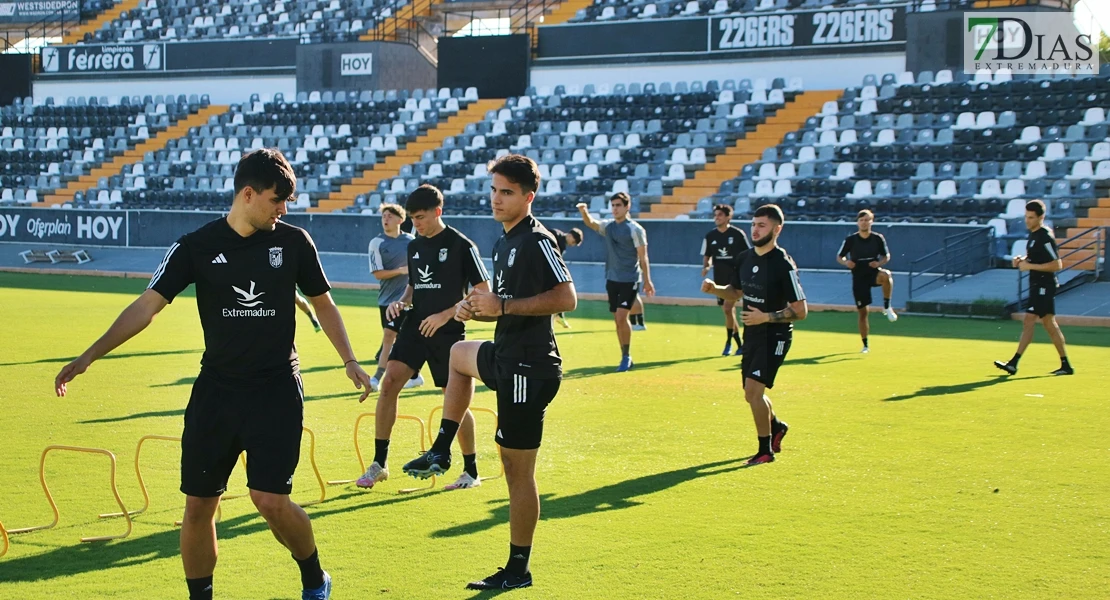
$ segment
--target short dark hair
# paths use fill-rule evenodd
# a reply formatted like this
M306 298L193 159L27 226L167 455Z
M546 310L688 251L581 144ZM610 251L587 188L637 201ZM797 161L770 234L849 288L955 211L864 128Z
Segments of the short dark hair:
M511 182L520 186L525 193L538 191L541 180L538 165L531 158L518 154L508 154L487 163L487 170L490 175L499 174L506 178Z
M388 212L403 220L406 218L406 212L404 208L397 204L391 203L384 203L380 205L380 212L383 213Z
M237 166L234 177L234 192L237 196L244 188L249 187L260 193L270 189L274 189L276 198L287 201L292 199L296 191L296 176L292 167L280 150L273 148L262 148L243 155Z
M444 204L444 198L442 192L436 187L430 184L423 184L411 193L406 200L405 207L409 213L442 208Z
M874 216L872 211L868 209L863 209L858 212L857 217L857 221L865 216L870 216L873 220Z
M610 198L610 203L613 201L618 201L622 202L626 206L630 206L631 202L631 198L629 194L622 191L613 194Z
M785 219L783 212L780 207L774 204L768 204L758 208L754 213L752 218L761 217L766 217L780 224L784 223Z
M723 212L726 216L731 217L733 210L732 205L721 203L716 205L712 208L714 212L718 211Z
M583 239L583 231L579 228L572 228L568 234L570 236L575 238L576 244L581 244Z
M1032 200L1025 204L1025 210L1028 212L1032 212L1038 216L1044 216L1046 212L1046 206L1044 202L1040 200Z

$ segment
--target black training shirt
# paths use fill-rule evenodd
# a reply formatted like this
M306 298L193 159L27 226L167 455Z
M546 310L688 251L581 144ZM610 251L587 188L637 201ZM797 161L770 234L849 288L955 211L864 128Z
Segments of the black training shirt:
M869 266L870 262L879 260L889 254L884 235L872 231L866 239L857 232L846 237L838 253L839 257L847 257L856 264L851 273L857 277L877 276L878 270Z
M404 331L418 333L420 324L425 318L450 308L463 299L470 287L489 280L488 274L483 264L476 244L453 227L448 226L431 238L416 237L408 246L409 285L413 286L412 307L402 327ZM462 322L451 319L436 332L455 335L464 333L465 327Z
M776 247L769 252L761 256L752 248L741 255L736 273L731 284L734 289L743 290L742 304L743 310L754 308L766 313L771 313L785 309L792 302L806 299L798 277L798 271L794 262L782 247ZM792 323L765 323L754 326L745 326L745 340L750 336L764 336L792 332Z
M273 231L258 231L247 237L240 236L223 217L181 237L170 248L147 286L170 302L190 284L195 284L198 310L204 335L205 349L201 363L204 371L229 380L251 381L298 373L299 364L294 342L296 319L294 296L297 286L307 297L319 296L331 290L313 242L306 230L278 221Z
M558 249L555 237L538 221L529 215L498 239L494 247L494 290L500 297L508 299L522 299L536 296L553 288L558 284L573 281ZM561 359L553 332L551 316L527 316L507 315L498 318L495 334L496 351L495 356L501 368L511 373L540 378L558 378L562 375Z
M1052 233L1044 226L1030 233L1027 240L1027 261L1032 264L1045 264L1055 262L1059 257L1058 246ZM1029 271L1029 277L1030 285L1043 286L1057 285L1056 273L1034 271Z
M712 258L712 263L715 267L719 265L735 268L737 260L741 253L751 247L747 236L744 231L733 225L729 225L723 233L715 227L707 233L703 241L701 252L703 256Z

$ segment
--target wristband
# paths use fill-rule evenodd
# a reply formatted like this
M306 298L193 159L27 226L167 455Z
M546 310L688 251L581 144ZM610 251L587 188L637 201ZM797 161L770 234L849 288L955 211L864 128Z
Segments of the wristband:
M357 364L357 359L350 359L344 363L344 366L352 362L356 362Z
M502 315L506 315L506 300L503 296L501 299L501 307Z

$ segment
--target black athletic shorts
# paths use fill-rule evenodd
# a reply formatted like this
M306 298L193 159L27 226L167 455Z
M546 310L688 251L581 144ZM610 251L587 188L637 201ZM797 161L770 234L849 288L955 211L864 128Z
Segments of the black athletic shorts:
M1039 317L1044 317L1051 314L1055 315L1055 296L1057 287L1055 283L1045 285L1032 285L1030 291L1030 301L1026 311Z
M713 280L715 284L722 286L728 286L734 281L735 273L735 269L731 264L719 263L715 261L713 265ZM717 306L723 306L726 300L717 297Z
M777 372L783 363L792 343L792 334L777 334L768 336L745 336L743 342L743 357L741 363L742 373L744 380L749 378L764 384L768 389L773 388Z
M387 312L388 306L379 306L381 326L384 329L388 329L399 333L408 313L407 311L402 311L397 318L391 321L387 317Z
M872 304L872 288L880 285L877 281L879 272L875 271L874 273L868 273L861 275L852 274L852 283L853 295L857 308L863 308Z
M390 353L389 360L394 360L402 362L418 373L423 367L427 363L432 374L435 386L441 388L446 387L448 381L451 347L456 343L465 339L465 335L461 334L456 335L437 333L430 338L422 335L413 327L404 330L399 333Z
M291 493L293 475L299 462L303 414L303 385L299 375L290 375L249 386L233 386L202 372L195 381L185 414L181 448L181 493L197 497L214 497L222 495L226 490L229 477L242 451L247 452L247 485L252 490L287 495Z
M485 385L497 393L498 429L495 435L495 442L505 448L527 450L540 448L546 409L557 393L561 384L561 378L535 378L507 372L497 364L495 357L495 343L485 341L478 350L477 366L480 377Z
M619 309L631 310L632 306L639 291L640 283L636 282L632 283L618 282L606 280L606 290L608 295L609 307L609 312L614 313Z

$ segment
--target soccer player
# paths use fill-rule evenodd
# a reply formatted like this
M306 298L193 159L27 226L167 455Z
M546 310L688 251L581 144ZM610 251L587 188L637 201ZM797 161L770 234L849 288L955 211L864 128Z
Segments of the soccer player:
M1012 265L1022 271L1029 271L1030 301L1023 323L1023 328L1016 353L1008 362L994 361L995 366L1011 375L1016 374L1019 360L1033 339L1035 323L1039 318L1059 354L1061 362L1060 368L1052 372L1053 375L1071 375L1075 373L1067 357L1065 338L1055 319L1055 295L1058 283L1055 274L1064 267L1059 255L1057 243L1052 233L1044 224L1046 209L1045 204L1038 199L1026 203L1025 224L1030 233L1027 242L1027 255L1013 257Z
M754 212L751 230L752 249L745 252L739 260L735 277L730 285L721 286L708 279L703 280L702 291L725 299L742 300L741 320L744 325L742 369L744 393L752 411L756 426L759 450L746 464L753 465L773 462L789 427L777 417L770 400L764 390L773 388L776 376L791 346L793 322L806 319L808 308L795 263L777 243L785 219L780 208L773 204L760 207Z
M495 342L463 341L452 348L450 377L439 434L430 451L405 465L405 472L421 478L446 471L450 465L450 446L461 417L472 400L475 377L496 392L499 422L495 440L501 447L509 496L510 552L506 566L485 579L468 584L467 589L500 590L532 586L529 562L534 532L540 512L540 500L535 477L536 461L542 438L545 411L559 390L562 373L561 360L552 328L550 315L574 310L577 301L575 289L554 237L530 212L540 181L538 166L530 159L519 155L506 155L491 163L491 205L494 218L503 225L504 232L494 246L495 293L476 288L458 306L456 319L496 321Z
M363 392L362 399L369 393L369 376L356 361L339 312L330 295L330 285L322 269L314 243L305 230L280 222L294 196L296 181L292 167L277 149L260 149L242 156L234 177L235 196L229 214L181 237L168 251L143 294L125 309L102 337L59 372L54 383L58 397L67 394L67 383L86 370L91 364L147 327L158 313L190 284L196 285L196 302L205 339L205 350L185 415L181 446L181 491L187 496L179 544L191 599L211 599L217 544L214 517L229 476L242 451L247 451L247 476L251 499L279 542L289 550L301 570L302 599L328 599L332 579L321 567L309 517L289 496L300 453L304 396L295 344L295 289L299 287L312 303L324 331L344 362L347 377Z
M299 293L295 292L294 301L298 309L308 316L315 332L319 333L321 329L320 325L313 313L311 305L308 300Z
M561 254L565 252L568 247L576 247L582 244L583 238L583 232L578 228L573 228L568 232L564 232L555 228L550 230L555 237ZM570 325L566 318L564 313L560 313L555 316L564 328L570 328Z
M643 227L628 217L630 198L627 193L619 192L609 198L614 219L595 220L589 213L586 203L578 203L577 207L585 224L605 239L607 251L606 270L606 290L608 294L609 310L613 313L622 357L616 372L626 372L632 368L633 362L630 352L631 330L629 315L634 303L638 300L639 286L642 280L644 293L648 296L654 295L655 289L651 279L647 248L647 236Z
M488 276L476 245L456 229L448 226L442 221L443 195L436 187L425 183L409 195L406 206L418 235L407 247L408 283L401 298L388 305L386 318L392 321L407 313L390 353L376 408L375 459L355 484L362 488L371 488L378 482L388 478L387 461L391 432L396 420L398 397L401 389L415 372L428 363L435 386L444 390L448 384L451 347L465 338L465 324L455 319L455 305L465 297L469 287L489 292ZM459 440L464 460L464 470L456 482L444 487L448 490L471 488L480 485L476 461L474 417L467 409L462 416Z
M387 318L387 309L389 305L401 299L408 283L407 248L415 236L401 230L401 224L406 220L406 210L397 204L386 203L380 206L383 232L370 241L368 250L370 274L380 282L378 301L383 338L377 358L379 367L371 379L372 391L378 391L381 379L384 374L391 349L405 317L405 312L393 319ZM405 388L421 386L424 381L419 371L405 384Z
M857 215L858 232L846 237L837 255L837 261L851 270L853 295L857 308L858 325L863 344L862 353L869 353L868 337L869 331L868 308L872 302L872 287L881 286L884 304L883 314L893 323L898 317L890 305L894 282L891 271L881 268L890 261L890 255L884 235L872 231L874 216L870 210L865 209L859 211Z
M707 233L702 243L703 266L701 274L704 278L712 268L714 284L726 286L732 282L735 273L736 261L741 254L750 247L747 235L739 228L731 224L732 206L725 204L719 204L714 207L714 218L715 228ZM724 314L727 334L725 346L722 355L727 356L731 353L732 341L736 342L736 354L742 354L742 343L735 313L735 302L718 297L717 302Z

